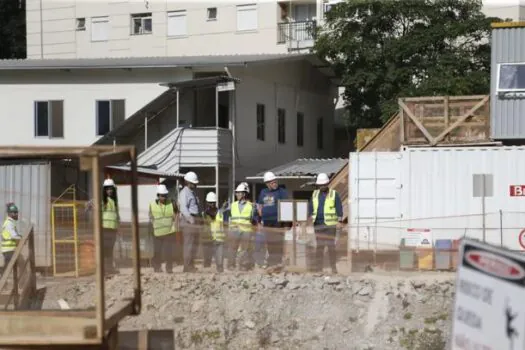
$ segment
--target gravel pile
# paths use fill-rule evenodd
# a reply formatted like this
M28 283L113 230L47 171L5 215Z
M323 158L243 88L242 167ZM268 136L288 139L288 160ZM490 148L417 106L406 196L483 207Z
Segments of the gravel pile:
M424 276L400 276L371 274L347 277L316 275L281 274L272 276L251 274L218 274L169 275L146 272L143 278L143 308L140 316L127 318L119 325L119 330L138 330L143 329L174 330L177 349L409 349L432 350L445 349L450 332L452 307L454 295L454 276L448 274ZM58 308L57 299L64 299L73 309L94 307L95 291L92 281L72 281L48 287L43 308ZM107 280L106 293L109 307L131 291L130 276L120 275Z

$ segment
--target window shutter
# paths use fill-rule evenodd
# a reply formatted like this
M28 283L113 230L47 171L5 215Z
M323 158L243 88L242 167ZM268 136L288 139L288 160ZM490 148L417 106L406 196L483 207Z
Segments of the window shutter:
M50 104L51 124L51 137L56 138L64 138L64 130L63 105L63 101L50 101L49 104Z
M177 11L168 13L168 36L183 36L187 35L187 30L186 11Z
M257 5L252 4L250 5L241 5L237 6L237 31L256 30L258 27L258 20Z
M125 119L125 100L121 99L123 100L111 100L111 130L112 130L118 127Z
M102 41L107 41L109 38L109 18L107 17L95 17L97 18L92 18L91 29L91 39L93 42Z

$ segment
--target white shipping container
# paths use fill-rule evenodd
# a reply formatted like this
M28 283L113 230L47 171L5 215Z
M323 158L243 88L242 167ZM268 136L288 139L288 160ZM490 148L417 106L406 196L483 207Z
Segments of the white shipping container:
M520 245L520 233L525 227L525 196L511 196L511 186L519 186L515 194L520 194L521 185L525 185L525 147L464 147L460 148L409 148L399 152L377 152L351 153L349 178L351 243L353 249L396 249L409 229L431 229L433 239L457 239L466 236L483 240L482 198L474 196L474 174L486 174L492 177L492 195L485 198L485 230L487 242L508 247L514 250L525 250L525 236Z

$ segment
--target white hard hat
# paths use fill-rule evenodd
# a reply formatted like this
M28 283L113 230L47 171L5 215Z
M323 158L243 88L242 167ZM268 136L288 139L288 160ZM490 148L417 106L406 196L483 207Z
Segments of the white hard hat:
M248 183L246 182L242 182L241 184L245 186L247 194L248 193L250 193L250 187Z
M169 192L167 188L164 184L161 184L157 186L157 194L164 195L168 194Z
M105 181L104 179L103 187L115 187L115 184L113 180L111 179L106 179Z
M268 182L270 182L276 180L276 177L274 173L272 172L267 172L265 173L263 178L265 183Z
M329 183L331 181L326 173L321 173L319 174L318 175L315 184L318 185L325 185Z
M245 183L240 183L237 187L235 191L236 192L249 192L247 186L245 186Z
M206 202L213 203L217 202L217 197L215 193L213 192L209 192L208 194L207 192L206 198Z
M184 177L184 180L191 183L196 184L198 184L199 183L197 175L195 172L189 171L191 172L186 173Z

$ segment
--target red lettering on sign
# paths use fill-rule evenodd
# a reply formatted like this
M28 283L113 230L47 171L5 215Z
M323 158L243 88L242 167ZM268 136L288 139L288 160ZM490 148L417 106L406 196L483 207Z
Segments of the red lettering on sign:
M521 196L525 196L525 185L510 185L509 189L511 198L512 197Z

